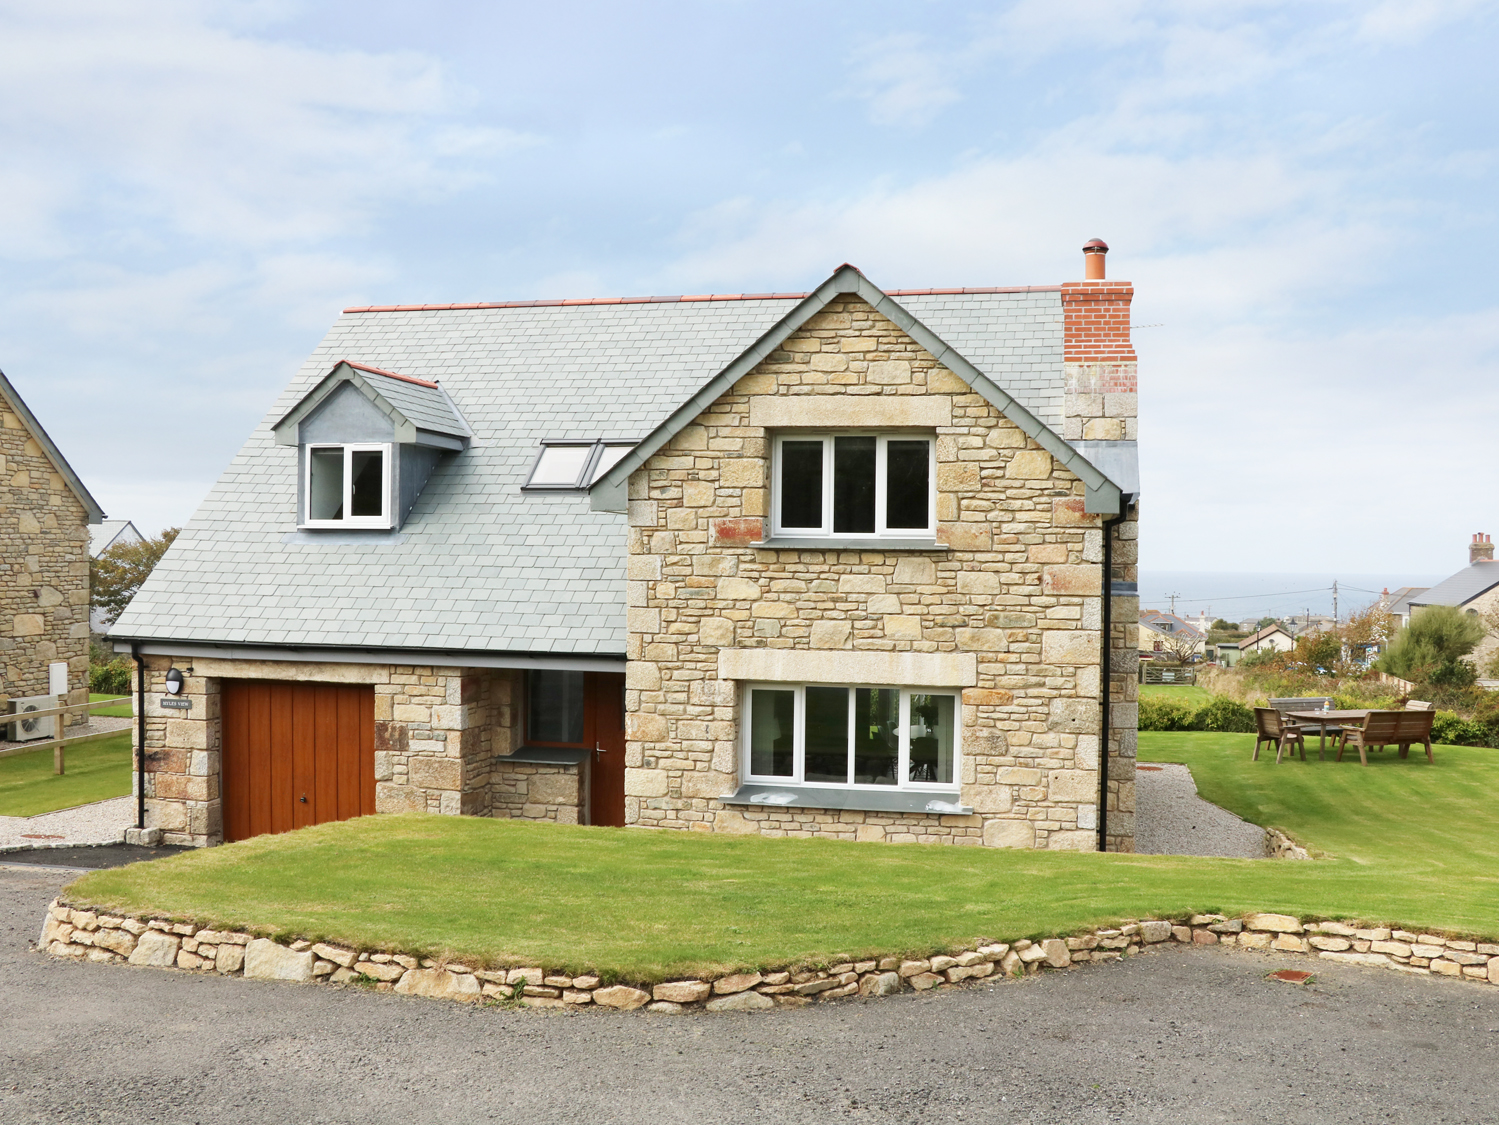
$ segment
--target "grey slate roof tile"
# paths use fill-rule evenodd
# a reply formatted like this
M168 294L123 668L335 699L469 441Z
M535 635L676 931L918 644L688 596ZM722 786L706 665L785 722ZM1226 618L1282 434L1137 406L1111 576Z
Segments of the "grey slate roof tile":
M116 637L183 641L621 655L624 649L624 516L590 510L588 495L520 492L541 438L642 438L796 306L794 298L698 302L347 313L339 319L278 398L112 631ZM282 541L296 530L295 449L275 445L270 428L342 359L440 383L475 433L469 450L443 458L398 534L359 545ZM1062 428L1062 309L1057 292L902 296L901 304L1053 429ZM400 380L378 379L400 411L435 410L435 399L395 401L393 396L426 390Z

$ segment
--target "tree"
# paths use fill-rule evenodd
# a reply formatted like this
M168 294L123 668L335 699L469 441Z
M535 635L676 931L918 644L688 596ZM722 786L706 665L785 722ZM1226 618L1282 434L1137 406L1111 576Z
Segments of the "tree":
M1388 613L1384 604L1377 601L1367 607L1352 614L1340 631L1349 662L1356 668L1364 668L1369 662L1370 656L1382 649L1398 627L1395 618Z
M1183 630L1178 632L1161 634L1163 650L1171 655L1180 664L1190 663L1197 654L1203 638L1195 630L1189 631Z
M1430 606L1413 613L1410 625L1396 633L1377 665L1380 670L1420 684L1460 687L1472 684L1476 678L1476 669L1465 659L1485 636L1487 631L1483 619L1450 606Z
M155 537L137 543L113 545L90 562L91 592L91 605L108 624L112 624L129 603L179 533L180 528L168 528Z
M1257 628L1262 629L1279 623L1277 618L1267 616L1260 619L1257 623Z
M1212 632L1237 633L1241 631L1237 624L1229 622L1225 619L1219 618L1213 622L1210 628Z

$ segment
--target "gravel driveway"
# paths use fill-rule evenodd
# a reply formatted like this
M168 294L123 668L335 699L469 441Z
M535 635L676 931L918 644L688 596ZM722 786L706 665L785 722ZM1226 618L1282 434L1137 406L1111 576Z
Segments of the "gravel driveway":
M46 904L72 873L0 866L0 1122L217 1123L649 1123L952 1122L1159 1125L1273 1121L1278 1125L1408 1122L1473 1124L1499 1122L1499 990L1331 964L1307 987L1268 982L1263 975L1277 967L1307 967L1304 959L1183 947L1114 964L969 990L751 1014L667 1016L485 1010L383 994L54 961L31 950Z

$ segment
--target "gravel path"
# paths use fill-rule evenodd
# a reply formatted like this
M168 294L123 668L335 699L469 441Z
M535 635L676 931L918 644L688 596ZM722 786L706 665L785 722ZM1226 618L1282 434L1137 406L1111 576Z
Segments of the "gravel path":
M1137 765L1136 790L1136 826L1135 849L1137 853L1191 855L1243 858L1266 858L1266 837L1264 828L1249 823L1228 811L1199 797L1189 768L1181 764Z
M65 737L71 737L129 729L135 720L129 717L103 716L92 716L86 726L72 726L65 729ZM0 749L8 749L26 745L26 742L9 742L0 737ZM0 730L9 729L0 725Z
M123 839L123 830L135 823L136 803L133 796L124 796L31 817L0 816L0 848L15 846L60 846L117 842Z

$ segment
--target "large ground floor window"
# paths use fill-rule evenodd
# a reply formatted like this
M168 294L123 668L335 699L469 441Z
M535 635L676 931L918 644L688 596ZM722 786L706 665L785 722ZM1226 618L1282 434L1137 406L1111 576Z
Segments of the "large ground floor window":
M870 786L921 789L939 787L950 789L957 784L959 746L957 693L938 690L867 686L752 684L745 687L744 755L746 779L822 785Z

